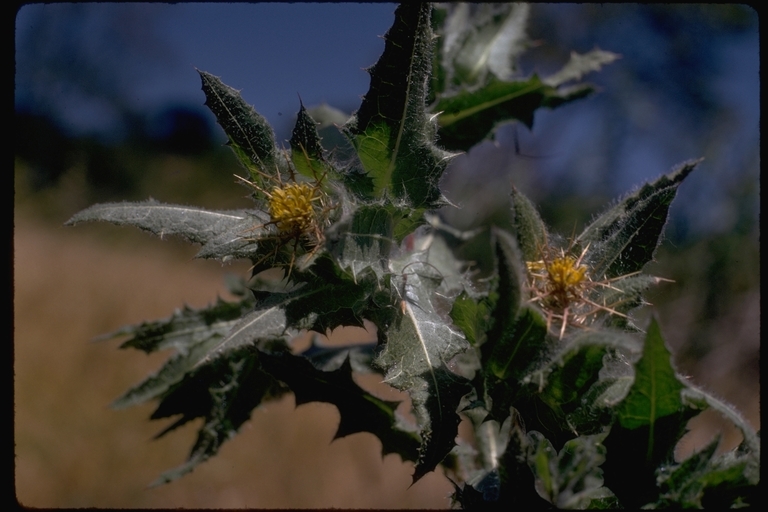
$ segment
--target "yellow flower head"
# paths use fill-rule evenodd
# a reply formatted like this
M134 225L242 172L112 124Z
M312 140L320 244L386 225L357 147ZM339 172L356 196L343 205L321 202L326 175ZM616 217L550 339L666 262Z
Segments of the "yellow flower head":
M269 211L272 221L281 233L307 234L316 228L316 221L313 203L318 197L316 188L306 183L291 183L281 187L275 187L271 192L269 202Z
M575 259L569 256L556 258L550 263L547 269L550 287L556 292L565 292L577 288L585 281L587 268L583 265L579 265Z

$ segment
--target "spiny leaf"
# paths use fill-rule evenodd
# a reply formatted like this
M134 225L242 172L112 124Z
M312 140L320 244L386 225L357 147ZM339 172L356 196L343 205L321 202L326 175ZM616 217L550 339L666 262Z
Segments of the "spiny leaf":
M194 207L164 204L154 200L150 200L143 202L105 203L94 205L81 211L68 220L64 225L74 225L81 222L104 221L119 225L130 225L152 233L162 238L171 235L178 235L193 243L205 244L226 233L245 230L268 221L268 214L255 210L212 211Z
M442 257L436 257L435 262L439 268L427 263L429 251L409 253L403 259L391 262L392 271L399 277L393 280L396 286L402 283L403 289L396 288L400 298L400 309L389 325L383 326L386 343L373 363L385 372L385 381L394 387L409 393L422 438L419 461L414 474L414 481L433 469L451 449L455 443L455 429L459 420L456 412L460 399L469 389L467 380L444 369L446 362L468 348L468 344L458 330L447 321L448 303L441 314L436 293L443 281L442 271L450 273L448 266L441 263Z
M545 319L535 307L522 304L524 273L522 257L514 237L501 230L494 230L498 281L490 296L492 325L485 335L486 341L481 347L482 363L484 370L484 397L489 413L488 418L502 421L521 390L521 381L529 368L539 362L543 353L548 349L545 341L547 329Z
M603 486L602 470L598 467L605 461L605 449L601 442L605 435L580 436L567 442L559 453L555 451L549 440L537 431L532 431L527 434L531 440L531 451L529 457L529 464L537 480L537 492L559 509L578 509L585 508L595 499L604 500L613 494Z
M256 310L244 316L232 328L224 338L219 340L211 349L206 356L198 365L208 364L218 358L222 357L228 353L249 346L254 345L261 340L283 340L288 341L297 335L298 331L288 328L284 306L292 298L281 294L273 294L260 303Z
M708 467L720 441L719 434L706 446L701 450L693 454L682 463L673 468L663 468L659 477L659 483L662 490L661 503L669 506L673 504L687 508L702 508L701 500L706 482L705 478L712 470ZM737 467L736 471L740 474L744 467Z
M534 112L543 105L552 108L590 94L594 90L589 86L585 85L561 91L542 82L540 78L534 74L528 80L507 81L491 78L482 87L475 90L461 90L454 94L441 97L429 110L438 113L439 135L440 144L448 149L465 151L490 136L498 125L516 119L521 121L530 128L533 124Z
M370 267L380 278L387 269L389 256L394 246L394 228L396 211L392 207L373 205L366 205L358 208L343 218L327 232L327 246L329 251L337 260L340 266L351 273L354 278Z
M309 114L302 103L297 118L289 143L291 148L291 159L296 170L300 174L315 181L329 178L328 174L332 170L325 157L316 123ZM335 172L331 177L336 177Z
M350 345L343 345L339 346L335 345L326 346L318 341L318 335L312 337L311 346L299 354L308 360L318 369L326 372L338 369L348 359L353 371L360 373L372 373L371 363L376 346L376 342L354 344Z
M372 271L362 274L357 282L335 264L326 253L316 258L308 269L294 272L295 283L283 292L262 292L266 295L258 304L256 310L244 317L210 353L204 361L210 361L238 347L256 344L260 340L289 340L296 336L299 330L308 329L323 332L345 325L361 326L367 302L377 283Z
M498 282L495 294L497 298L492 311L493 324L487 335L487 343L482 347L484 366L499 379L517 381L523 376L523 370L536 361L537 355L541 350L546 332L546 324L541 316L533 307L521 306L525 272L520 251L514 237L501 230L495 230L498 276Z
M205 419L186 463L161 475L151 486L158 486L172 481L191 471L199 464L217 453L221 445L235 434L241 425L249 419L253 409L264 401L273 399L285 393L286 389L272 377L260 369L255 351L241 350L198 369L164 395L158 408L152 415L152 419L163 418L181 414L183 416L161 432L158 437L197 417Z
M370 268L354 277L338 266L326 253L317 258L311 267L306 272L297 272L296 277L301 283L300 287L286 296L285 310L288 325L299 326L322 333L340 326L362 326L364 312L368 306L368 302L378 282L374 273Z
M166 361L159 371L148 377L138 385L132 387L112 403L113 408L120 409L135 405L141 404L158 397L186 378L191 371L204 359L221 338L221 335L212 334L210 337L189 346L184 353L178 353Z
M241 226L230 229L212 238L204 244L194 258L207 259L217 259L223 262L227 262L234 259L249 259L253 261L260 261L272 254L272 243L274 243L274 234L266 229L267 219L257 224L257 219L251 218Z
M121 344L119 348L135 348L148 353L169 348L174 348L179 352L183 353L191 346L212 336L224 334L228 331L232 324L244 314L253 309L254 303L252 297L247 296L237 302L229 302L218 299L214 304L201 309L193 309L186 306L175 311L171 317L165 320L146 322L136 325L125 326L111 333L100 336L95 341L112 339L128 335L133 337Z
M435 127L425 114L426 87L431 67L433 36L430 25L431 6L427 2L399 5L395 13L395 22L385 37L385 50L378 62L370 69L371 83L360 108L344 127L354 145L364 170L373 181L373 196L378 198L386 196L407 201L411 206L429 208L437 206L441 199L438 181L446 166L450 155L433 145Z
M148 353L172 347L178 352L166 362L160 370L126 392L111 405L116 408L122 408L142 403L159 396L178 383L194 368L237 322L239 318L253 308L253 299L249 297L237 303L231 303L218 300L216 304L201 310L194 310L186 307L178 311L168 320L141 324L123 328L108 336L113 337L132 333L133 337L122 344L121 348L131 347L140 349Z
M274 377L287 384L296 397L296 406L315 401L331 403L338 408L341 419L334 439L360 432L369 432L378 437L382 444L382 455L397 453L405 460L415 461L418 455L419 439L415 434L398 428L399 423L395 413L398 403L379 399L359 387L352 378L352 368L348 356L337 370L323 371L316 368L305 358L285 353L272 355L261 353L260 358L262 368Z
M651 260L660 241L670 206L679 186L702 159L685 162L680 165L671 173L643 186L597 218L577 237L576 241L581 247L591 244L586 256L592 269L593 274L599 278L603 276L610 278L638 271Z
M723 417L731 422L741 431L743 438L744 451L755 455L759 461L761 446L760 438L753 427L746 420L734 407L719 399L705 391L688 385L682 392L681 396L685 405L700 410L711 408Z
M532 439L523 432L524 427L520 423L520 418L514 408L507 411L509 415L502 425L502 431L508 432L505 443L499 447L502 452L498 458L496 469L474 485L477 490L490 484L489 490L494 493L483 492L483 501L490 501L486 498L495 498L491 502L482 504L493 506L492 510L512 510L516 509L531 510L548 508L550 504L539 496L535 489L534 474L528 465L529 453L532 448ZM493 490L494 480L498 480L498 490ZM491 476L495 471L498 476ZM489 481L483 482L489 477Z
M539 389L539 397L552 408L557 408L567 415L582 407L594 408L601 406L585 400L588 391L602 380L613 382L616 374L599 375L605 363L605 355L616 353L639 356L640 348L639 340L628 334L610 331L587 331L568 339L546 364L524 378L523 382ZM582 425L573 425L570 427L580 429Z
M274 133L266 119L256 112L253 107L245 102L238 91L224 84L220 78L206 72L198 70L202 81L202 88L206 98L206 104L213 113L229 138L229 143L243 164L249 171L251 180L258 184L264 183L262 174L273 174L277 163L277 151Z
M409 390L409 394L420 426L420 433L422 440L416 465L412 478L414 483L435 468L456 445L455 439L458 434L458 426L461 420L457 412L462 397L470 391L471 387L469 381L451 372L442 362L439 367L433 368L420 377L421 381L426 384L426 388L420 386ZM423 420L425 412L429 420L426 424Z
M503 4L491 6L470 6L466 4L455 4L445 13L438 11L435 18L445 18L437 30L440 35L439 54L432 84L431 99L436 100L429 109L438 114L440 144L451 150L466 150L490 136L498 125L516 119L532 128L534 113L540 107L553 108L592 93L594 89L590 84L579 84L568 87L559 87L619 58L615 54L596 49L584 55L572 53L570 61L557 73L543 80L534 74L530 78L511 80L518 64L516 60L529 44L524 30L530 7L522 4Z

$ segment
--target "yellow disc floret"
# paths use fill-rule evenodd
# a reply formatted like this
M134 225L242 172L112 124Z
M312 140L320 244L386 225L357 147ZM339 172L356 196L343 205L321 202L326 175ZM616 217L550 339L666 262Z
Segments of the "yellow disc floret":
M549 276L549 284L554 290L561 291L566 291L577 287L585 281L587 268L582 265L578 265L576 260L569 256L559 258L555 258L549 265L547 269Z
M316 188L306 183L291 183L281 187L275 187L271 192L269 202L269 211L272 221L281 233L307 234L313 231L316 226L315 210L312 203L318 197Z

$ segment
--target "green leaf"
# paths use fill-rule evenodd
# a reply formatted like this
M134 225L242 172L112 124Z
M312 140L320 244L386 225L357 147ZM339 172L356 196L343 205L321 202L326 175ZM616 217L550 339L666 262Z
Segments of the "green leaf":
M463 333L470 345L474 346L478 346L485 342L486 338L486 332L490 325L491 319L489 302L485 299L473 300L468 293L463 292L455 299L450 315L453 322Z
M516 238L525 261L538 261L542 259L542 252L548 245L548 236L546 227L537 210L531 201L513 186L511 194L512 216L512 224Z
M606 484L618 497L624 507L634 508L656 501L660 492L656 485L656 469L662 464L669 464L673 458L673 451L694 411L685 407L680 392L686 387L672 367L669 352L665 346L656 319L652 318L646 334L642 358L635 364L635 379L626 397L615 409L617 420L604 443L608 450L608 458L604 466Z
M149 200L144 202L132 203L128 202L116 203L105 203L94 205L76 214L65 223L65 225L75 225L82 222L105 221L120 225L130 225L164 238L165 236L178 235L193 243L206 244L216 240L223 236L230 237L235 233L242 234L252 230L256 236L262 231L257 227L269 221L268 214L255 210L210 211L202 208L164 204L154 200ZM216 253L219 258L224 256L220 253Z
M601 443L605 435L580 436L565 443L561 451L557 453L550 442L540 432L532 431L528 433L532 448L529 458L529 464L536 479L536 488L540 495L559 509L579 509L586 508L595 500L606 500L612 495L603 485L602 471L599 466L605 461L606 450Z
M256 352L247 349L230 353L225 357L198 369L166 393L151 418L155 419L181 415L175 422L158 434L157 438L196 418L202 417L204 421L189 457L183 465L162 474L151 486L158 486L172 481L190 472L199 464L217 453L223 443L234 436L240 426L248 420L253 409L264 401L273 399L285 393L286 389L272 377L259 369Z
M344 217L327 232L326 239L327 247L329 251L337 260L340 267L350 272L355 279L364 271L369 268L373 269L377 276L381 277L388 270L388 258L394 247L394 226L398 212L395 207L382 205L365 205L356 209L350 214Z
M659 244L670 206L679 186L702 159L685 162L680 165L671 173L643 186L597 218L577 237L576 242L582 247L589 245L589 250L585 258L589 262L593 275L600 279L604 276L610 278L638 271L648 262L652 260L654 252Z
M414 483L435 468L455 446L461 419L457 412L462 398L471 390L469 381L453 373L442 362L438 367L431 368L419 377L421 384L426 384L426 388L419 385L408 390L420 426L421 444L418 458L412 479Z
M516 119L532 127L535 110L544 106L552 108L590 94L594 90L588 86L561 91L542 82L540 78L534 74L528 80L503 81L492 77L480 88L473 90L461 90L455 94L443 96L429 110L440 113L437 120L439 125L439 140L442 145L450 150L466 151L476 144L489 137L498 125Z
M592 408L606 406L596 400L600 397L604 398L605 388L601 388L601 393L588 400L588 392L600 382L613 383L616 377L615 371L601 372L606 362L606 355L611 354L614 358L618 352L621 356L634 354L639 355L640 347L635 337L626 333L607 331L584 331L569 339L563 345L546 364L525 377L522 381L540 389L539 397L552 408L559 410L568 415L582 407ZM583 425L577 424L570 427L580 429Z
M203 71L198 70L202 81L202 89L206 97L205 105L214 113L218 122L229 138L229 143L243 165L248 169L252 182L263 186L264 180L264 175L274 175L277 169L277 152L274 133L266 119L255 111L252 106L245 102L238 91L224 84L220 78Z
M433 260L430 251L418 251L404 255L403 259L391 261L390 266L395 275L391 282L400 298L400 307L388 325L378 326L383 332L386 343L373 363L385 372L385 381L394 387L409 393L415 415L421 430L422 445L414 476L415 480L432 470L452 448L459 419L456 411L461 397L469 391L468 381L444 369L446 363L470 346L447 317L451 304L442 305L438 293L446 276L451 271L444 262L447 257L437 254ZM437 245L436 251L448 250Z
M254 302L252 298L248 297L235 304L219 300L213 305L200 310L194 310L186 307L182 310L177 310L172 317L164 321L146 322L136 326L127 326L109 335L99 338L106 339L129 334L133 337L122 344L121 348L137 348L148 353L173 347L177 351L173 357L166 361L160 370L126 392L111 405L116 408L122 408L142 403L159 396L183 379L233 327L241 316L252 310Z
M427 118L425 110L426 86L431 67L433 36L430 25L431 6L427 3L400 4L395 13L395 22L385 37L385 50L378 62L370 69L371 84L359 109L344 127L356 150L364 171L373 181L373 197L380 198L388 195L394 199L405 200L412 206L419 208L434 208L440 204L441 198L438 182L451 155L439 149L433 144L435 129L433 121Z
M651 427L647 444L649 452L653 450L654 426L658 419L679 412L683 406L681 392L685 387L671 365L671 355L665 345L657 320L652 318L645 339L645 344L642 357L635 367L636 371L634 383L628 395L617 411L619 423L625 428L632 429L647 425Z
M325 178L332 170L324 155L324 151L317 128L317 124L307 111L302 103L295 124L289 144L291 148L291 160L297 172L301 175L317 181ZM331 177L336 177L335 173L331 173Z
M285 306L293 298L286 294L271 294L268 298L260 302L256 310L242 317L223 339L218 340L198 366L207 364L236 350L256 344L260 341L284 340L286 342L298 335L298 331L288 329Z
M405 460L417 461L420 442L416 434L398 428L401 422L397 417L396 409L399 403L379 399L359 387L352 378L352 369L349 357L345 358L341 366L334 371L323 371L315 367L305 358L288 353L270 354L261 353L259 358L263 369L279 380L287 384L296 397L296 406L313 401L331 403L338 408L340 415L340 422L334 439L360 432L369 432L378 437L382 444L382 455L397 453Z

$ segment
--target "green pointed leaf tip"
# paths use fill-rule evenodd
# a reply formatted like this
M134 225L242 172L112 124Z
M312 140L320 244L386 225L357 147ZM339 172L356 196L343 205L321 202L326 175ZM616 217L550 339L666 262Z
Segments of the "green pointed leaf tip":
M636 365L635 381L628 395L617 410L619 421L624 428L633 429L646 425L652 425L660 418L679 412L683 407L681 392L685 387L671 365L671 354L665 345L657 320L652 318L645 337L645 343L642 357Z
M263 179L259 172L272 175L275 170L277 150L274 133L266 119L255 111L252 106L245 102L238 91L224 84L220 78L206 72L198 70L202 81L202 89L206 97L205 105L214 113L218 122L228 137L231 145L244 166L249 170L252 180L257 183L261 183Z
M316 181L324 180L331 169L326 159L317 128L317 124L307 111L302 103L295 124L289 144L291 148L291 160L297 172L301 175Z
M586 256L594 276L610 278L638 271L653 258L653 254L660 242L670 206L682 181L689 175L703 159L686 161L670 173L651 183L646 184L598 217L577 237L576 242L583 247L590 243L590 249Z
M517 240L523 257L525 261L537 261L541 259L542 250L548 246L547 237L547 229L536 208L530 200L513 186L510 196L512 215L512 223Z
M385 50L378 62L370 69L371 83L360 108L344 127L356 150L364 170L372 180L374 197L390 196L394 198L407 200L412 206L430 208L438 206L442 197L438 187L439 179L445 169L450 155L433 145L435 126L427 117L425 111L426 94L432 59L433 36L430 25L431 6L427 3L406 3L399 6L395 13L395 22L385 37Z

